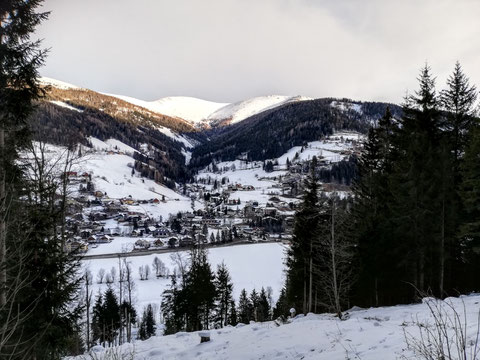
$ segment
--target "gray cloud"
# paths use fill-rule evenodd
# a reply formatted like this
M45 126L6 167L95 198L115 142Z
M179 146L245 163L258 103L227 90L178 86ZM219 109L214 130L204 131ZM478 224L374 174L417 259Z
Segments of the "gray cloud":
M203 0L45 0L44 9L53 11L50 17L36 32L52 50L41 74L99 91L128 95L147 100L176 95L193 96L215 101L230 102L260 95L273 94L346 97L362 100L381 100L400 102L407 89L416 90L416 77L421 66L428 61L437 76L437 84L441 87L458 59L473 82L480 84L480 47L480 24L477 18L480 13L480 2L475 0L405 0L401 1L379 0Z

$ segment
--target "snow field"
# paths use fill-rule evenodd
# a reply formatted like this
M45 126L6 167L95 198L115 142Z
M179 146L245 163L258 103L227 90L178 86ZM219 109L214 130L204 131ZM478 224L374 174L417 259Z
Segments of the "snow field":
M363 359L374 360L412 359L419 358L406 346L405 335L411 339L420 339L419 323L429 327L435 322L426 302L431 301L436 304L436 300L429 299L419 304L356 310L352 309L344 321L330 314L298 316L289 323L277 327L273 322L253 323L245 326L229 327L210 331L211 341L201 344L198 332L190 333L179 333L167 336L157 336L143 342L138 341L133 345L125 344L120 351L126 353L133 351L136 359L165 360L163 359L181 360L185 359L210 360L228 359L233 360L265 359L280 360L294 359L317 360ZM476 343L480 295L471 295L458 298L448 298L442 305L446 315L453 316L449 304L459 312L461 325L465 325L467 335L466 342L467 351L473 351ZM449 327L448 335L453 337L453 330ZM103 350L95 349L101 352L96 355L101 356Z
M208 258L214 272L218 265L225 262L230 273L234 287L233 292L234 298L237 302L241 291L244 287L248 292L254 289L260 290L262 286L266 289L269 285L273 291L272 295L275 302L278 297L284 282L284 266L285 246L280 243L268 243L264 244L253 244L229 246L208 249ZM127 261L132 267L135 286L136 307L139 312L149 303L160 305L162 292L170 286L170 279L156 278L152 264L156 256L166 265L171 275L177 266L170 255L176 253L186 260L188 259L188 251L184 250L170 253L152 254L140 256L133 256L125 254ZM106 259L87 259L82 261L82 268L91 270L93 278L93 295L97 294L99 290L104 292L108 284L97 284L97 274L102 267L107 273L114 267L118 277L118 257ZM141 281L138 272L138 268L143 265L149 265L151 272L149 280ZM116 238L112 243L118 241L114 246L120 249L124 246L129 246L131 239L123 238ZM109 244L101 244L96 250ZM113 286L118 286L118 280ZM89 251L89 255L95 253Z

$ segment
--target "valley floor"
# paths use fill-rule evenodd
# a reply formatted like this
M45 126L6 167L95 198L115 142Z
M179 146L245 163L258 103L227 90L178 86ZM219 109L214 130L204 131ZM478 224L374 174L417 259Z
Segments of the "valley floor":
M421 304L365 309L352 309L345 320L340 320L330 314L298 316L289 323L278 326L273 322L255 323L210 331L211 341L200 344L199 333L178 333L174 335L153 337L145 341L137 341L134 345L128 344L114 350L115 353L134 354L133 359L166 360L182 359L211 360L230 359L314 359L318 360L355 359L383 360L394 359L419 359L407 346L404 337L419 340L420 336L418 323L422 324L424 331L434 322L429 306L439 305L446 316L453 321L451 305L455 308L459 315L460 324L465 325L467 336L465 341L468 352L475 351L477 336L480 295L471 295L458 298L449 298L440 303L433 299L427 298ZM99 359L106 359L104 349L97 346L95 356ZM453 340L454 336L453 330L449 329L448 334ZM454 358L458 358L455 351Z

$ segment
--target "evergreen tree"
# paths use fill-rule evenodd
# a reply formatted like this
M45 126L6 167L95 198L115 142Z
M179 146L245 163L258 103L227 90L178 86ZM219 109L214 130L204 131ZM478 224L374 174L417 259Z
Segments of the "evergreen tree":
M233 291L233 284L228 270L225 264L223 262L217 267L217 271L215 280L215 284L217 295L216 304L217 310L217 317L216 322L221 327L225 326L229 324L230 312L231 310L230 305L233 299L232 295Z
M264 321L268 321L271 319L270 312L270 304L265 290L262 286L261 292L260 290L258 305L257 314L257 321L264 322Z
M474 118L474 104L477 97L476 87L469 84L469 80L464 73L459 62L457 62L452 75L447 80L447 88L440 93L440 99L442 107L447 111L446 117L443 126L447 133L451 144L454 155L454 170L457 178L459 168L460 154L464 151L467 138L468 131L472 126Z
M250 294L250 296L251 314L252 320L257 321L258 321L259 309L260 300L259 295L255 289L254 288Z
M287 317L289 314L289 309L286 296L286 291L285 287L282 287L279 297L275 306L273 310L273 318L276 319L282 316Z
M104 295L104 299L102 309L102 317L101 315L102 323L102 328L105 329L104 332L105 341L107 341L110 346L113 345L115 338L118 334L118 331L120 327L120 307L116 296L112 288L108 288Z
M144 310L142 318L139 329L139 337L141 340L145 340L155 335L156 329L156 325L154 317L152 305L148 304L146 308Z
M102 343L105 341L104 335L104 331L103 324L104 326L103 311L103 300L102 295L99 291L93 307L92 325L92 342L95 343L97 342Z
M241 323L248 324L252 318L252 310L253 306L251 302L245 289L243 289L240 295L237 314L238 314L238 321Z
M354 195L353 218L358 249L357 265L360 270L355 293L361 298L362 303L378 306L383 300L381 296L393 282L394 275L389 271L391 259L389 255L392 245L389 241L391 237L387 222L389 215L391 196L389 186L389 179L392 173L392 138L396 127L388 107L385 114L378 122L378 127L370 129L361 155L358 161L358 176L354 183L353 189Z
M311 162L310 167L310 172L305 182L305 189L303 199L298 211L295 214L295 222L291 247L287 253L287 297L290 304L306 313L312 309L313 278L312 274L314 265L314 257L313 253L314 245L313 241L318 230L319 219L318 214L318 185L316 175L316 158L314 157Z
M215 304L216 291L214 281L215 277L208 262L206 249L201 248L191 250L191 265L187 275L185 287L182 291L182 295L185 300L186 320L186 331L196 331L209 328L212 314Z

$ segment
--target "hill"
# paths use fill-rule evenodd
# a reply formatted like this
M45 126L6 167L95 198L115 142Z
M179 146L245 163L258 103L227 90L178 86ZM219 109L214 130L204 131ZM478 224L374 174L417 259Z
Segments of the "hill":
M359 102L348 100L339 100L327 98L294 102L259 113L233 125L204 132L211 140L196 147L193 152L190 166L194 168L202 168L213 162L230 161L241 158L247 160L261 160L277 158L295 146L302 146L307 142L319 140L339 130L353 130L365 133L384 113L388 105L395 116L400 116L401 108L393 104L369 102Z

